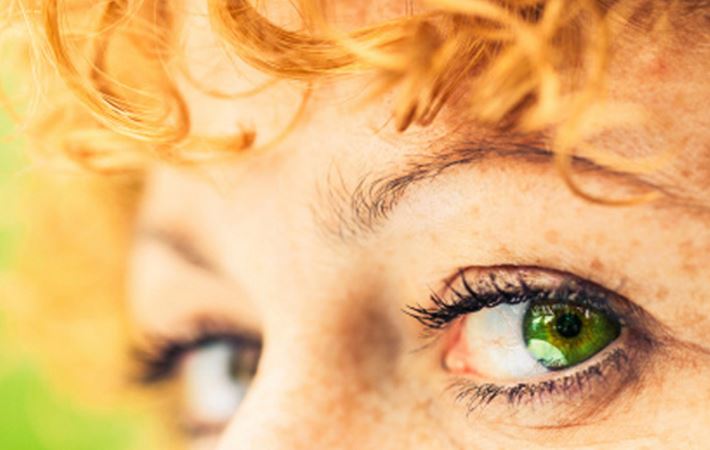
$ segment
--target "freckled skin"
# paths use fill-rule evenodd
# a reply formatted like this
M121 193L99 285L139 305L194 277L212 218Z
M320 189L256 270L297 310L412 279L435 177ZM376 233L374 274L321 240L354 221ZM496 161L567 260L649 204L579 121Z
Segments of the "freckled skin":
M328 237L318 226L327 215L322 186L337 173L348 193L363 176L402 166L409 155L423 151L428 136L446 136L446 125L439 123L399 135L386 125L391 105L390 97L363 107L356 101L363 80L340 79L318 88L306 119L272 152L213 167L200 174L157 166L150 175L140 221L183 229L220 266L220 278L204 287L204 279L181 266L155 295L159 267L173 267L137 242L132 266L131 307L137 322L147 329L172 329L199 313L225 317L264 336L264 348L259 371L249 393L223 434L201 448L225 450L260 449L531 449L554 448L633 449L703 448L710 424L709 408L710 351L706 339L710 326L710 215L644 205L622 208L589 204L568 191L552 166L530 165L503 160L454 170L434 182L418 187L374 236L346 243ZM633 383L616 391L615 377L574 398L547 399L543 406L523 405L508 410L503 403L467 417L465 406L454 401L440 345L423 346L421 326L401 312L409 304L427 304L430 292L463 266L499 264L537 265L575 273L628 297L661 323L671 338L633 369ZM661 175L697 199L710 199L699 161L710 161L707 105L710 101L706 78L710 54L675 55L685 47L650 36L624 42L610 70L611 98L638 101L666 125L637 130L632 139L623 133L606 135L600 142L625 156L684 142L684 153ZM228 130L245 121L276 135L293 112L300 91L285 84L245 99L223 101L190 91L187 103L197 119L195 127ZM219 48L188 44L187 62L198 70L202 61L221 61ZM591 413L577 424L557 427L565 404ZM629 190L612 180L588 180L591 186L611 195ZM373 2L367 14L400 14L389 2ZM190 39L210 41L206 27L195 27ZM525 425L545 414L549 427ZM233 81L208 78L205 85L220 86Z
M596 259L593 259L590 265L590 266L592 270L603 271L604 269L604 265L599 259L595 258Z

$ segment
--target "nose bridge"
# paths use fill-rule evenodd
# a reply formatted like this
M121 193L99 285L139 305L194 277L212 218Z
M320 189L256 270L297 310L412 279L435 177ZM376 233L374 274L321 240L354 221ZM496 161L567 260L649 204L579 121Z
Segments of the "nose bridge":
M224 437L218 450L265 449L340 449L363 448L364 443L382 425L383 409L387 407L395 375L400 344L398 335L385 314L362 301L358 305L326 307L314 314L315 320L296 318L294 320L305 325L280 332L272 332L272 339L267 339L257 378Z
M343 436L354 436L364 429L361 418L373 416L373 397L377 397L376 388L363 380L358 374L333 365L336 360L320 361L291 351L289 362L266 362L266 366L253 385L248 395L224 436L220 450L264 449L289 449L293 450L322 448L341 449L356 448L342 442Z

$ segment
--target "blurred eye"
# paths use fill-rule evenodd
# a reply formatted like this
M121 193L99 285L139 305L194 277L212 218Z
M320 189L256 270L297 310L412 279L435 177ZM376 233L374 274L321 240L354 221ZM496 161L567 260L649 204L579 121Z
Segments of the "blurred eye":
M202 329L187 339L180 338L154 339L149 350L136 353L143 368L141 377L142 383L151 384L173 381L177 382L181 393L179 403L181 411L180 420L186 432L193 437L215 435L221 432L234 415L245 396L256 373L261 351L261 343L253 338L220 331L210 331L214 325L203 325Z
M184 394L186 415L190 423L194 423L197 427L206 426L211 428L224 426L233 416L244 397L255 374L259 356L258 348L221 341L215 341L192 351L186 355L180 369Z
M588 306L582 306L546 300L513 304L503 304L470 314L462 319L460 335L448 352L445 361L447 368L460 372L474 372L487 378L498 380L512 380L528 378L544 374L552 370L566 369L591 358L610 344L619 336L621 329L619 322L608 314Z

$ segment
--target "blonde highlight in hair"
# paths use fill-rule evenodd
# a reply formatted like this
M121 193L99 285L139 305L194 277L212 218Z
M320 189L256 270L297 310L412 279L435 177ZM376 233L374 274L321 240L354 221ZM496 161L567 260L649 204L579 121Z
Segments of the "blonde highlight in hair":
M524 132L543 132L550 135L551 148L563 159L584 142L588 130L582 130L586 112L604 107L615 120L597 124L598 130L626 124L629 116L612 113L620 106L608 104L605 90L611 43L646 2L638 0L427 0L423 11L352 30L339 29L328 16L328 1L300 0L295 4L302 21L298 30L287 29L272 22L248 0L208 0L208 12L215 31L241 60L278 80L286 79L305 83L304 92L324 78L364 73L374 74L378 81L369 94L373 98L384 92L397 91L393 113L395 129L404 131L413 125L425 126L431 123L453 95L465 86L471 121ZM239 152L256 145L254 130L246 128L238 135L218 139L193 135L189 110L175 82L180 57L176 37L179 20L177 3L170 0L106 0L97 4L86 0L6 0L6 23L25 23L33 61L27 63L40 70L48 89L42 94L47 100L32 118L29 129L41 129L43 133L32 133L39 146L57 148L79 165L103 172L141 166L148 159L161 159L177 164L189 164ZM635 162L593 151L592 159L620 167L632 167ZM294 129L308 99L304 94L304 104L286 130ZM201 142L202 154L197 154L195 142Z

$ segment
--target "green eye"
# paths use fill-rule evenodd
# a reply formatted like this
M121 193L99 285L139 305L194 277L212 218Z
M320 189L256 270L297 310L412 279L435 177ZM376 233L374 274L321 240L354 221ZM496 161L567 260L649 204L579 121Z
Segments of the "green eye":
M592 357L616 339L620 335L621 326L617 320L606 313L590 307L561 303L547 303L533 303L528 307L523 320L523 337L529 353L544 366L551 370L560 370L576 365Z

